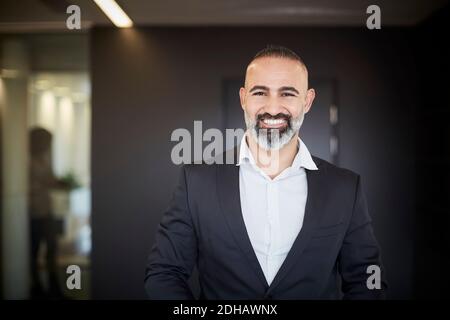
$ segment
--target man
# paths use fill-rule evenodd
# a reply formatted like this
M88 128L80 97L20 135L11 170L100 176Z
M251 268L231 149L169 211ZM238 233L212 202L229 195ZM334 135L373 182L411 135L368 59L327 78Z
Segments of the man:
M247 68L245 86L239 92L247 129L239 147L235 164L191 165L183 167L179 183L169 208L165 213L157 231L156 240L148 261L145 284L148 296L152 299L194 299L187 282L195 264L199 269L200 299L337 299L343 295L343 299L379 299L384 297L386 285L378 246L374 236L359 176L351 171L338 168L323 160L312 156L298 134L305 115L310 109L315 96L314 89L308 89L308 73L305 64L295 53L284 47L270 46L259 52Z

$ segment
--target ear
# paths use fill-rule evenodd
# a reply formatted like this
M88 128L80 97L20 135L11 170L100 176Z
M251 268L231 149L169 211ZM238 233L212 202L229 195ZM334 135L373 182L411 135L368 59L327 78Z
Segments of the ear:
M306 94L306 100L304 108L304 113L306 114L310 109L314 100L315 96L315 90L313 89L308 89L307 93Z
M245 105L246 89L243 87L241 87L239 91L240 101L241 106L244 111L245 111Z

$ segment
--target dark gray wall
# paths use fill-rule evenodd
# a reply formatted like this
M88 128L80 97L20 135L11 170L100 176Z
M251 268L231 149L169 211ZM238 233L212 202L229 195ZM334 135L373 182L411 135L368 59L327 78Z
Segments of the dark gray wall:
M174 129L182 127L193 129L193 120L203 120L204 128L221 127L222 121L221 102L222 97L221 86L223 79L242 76L249 59L260 49L269 43L282 44L295 50L304 58L311 74L316 78L335 79L338 89L340 152L339 165L353 170L361 174L386 267L392 298L411 298L413 293L414 185L414 111L417 104L416 71L408 38L409 30L389 29L370 31L366 29L339 28L153 28L120 30L111 28L94 28L91 35L92 103L92 206L93 247L92 260L94 298L144 298L143 279L146 259L153 242L154 233L163 212L167 205L179 171L170 161L171 148L170 135Z

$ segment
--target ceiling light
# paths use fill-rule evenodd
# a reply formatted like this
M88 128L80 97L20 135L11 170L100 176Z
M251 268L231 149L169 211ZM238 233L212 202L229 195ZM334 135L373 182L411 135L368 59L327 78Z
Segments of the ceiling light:
M110 20L118 27L124 28L131 27L133 23L126 13L122 9L114 0L93 0L101 9Z

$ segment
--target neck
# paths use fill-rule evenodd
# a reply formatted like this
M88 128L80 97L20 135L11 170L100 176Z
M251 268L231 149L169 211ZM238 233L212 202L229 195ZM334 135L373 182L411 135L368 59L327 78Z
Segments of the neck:
M252 154L255 160L258 167L260 168L272 179L279 175L282 171L291 166L296 155L298 150L298 142L297 135L294 135L290 141L284 146L278 150L266 150L260 147L256 140L250 135L246 136L247 143Z

